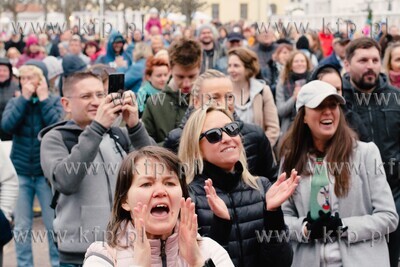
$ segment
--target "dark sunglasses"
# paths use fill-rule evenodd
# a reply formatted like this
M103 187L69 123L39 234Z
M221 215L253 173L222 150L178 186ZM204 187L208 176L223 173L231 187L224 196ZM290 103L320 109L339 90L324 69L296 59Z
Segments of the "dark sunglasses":
M200 135L199 140L201 140L205 136L208 141L208 142L213 144L221 141L222 140L223 132L227 133L230 137L233 137L238 135L240 131L239 123L237 122L233 122L228 124L221 128L214 128L209 130L205 132Z

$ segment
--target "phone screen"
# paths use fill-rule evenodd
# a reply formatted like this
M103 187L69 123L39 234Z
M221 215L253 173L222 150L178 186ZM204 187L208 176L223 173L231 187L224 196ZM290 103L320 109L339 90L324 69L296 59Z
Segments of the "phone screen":
M124 74L122 73L111 73L113 74L109 74L109 79L108 86L109 84L108 93L118 93L116 92L122 93L124 90Z

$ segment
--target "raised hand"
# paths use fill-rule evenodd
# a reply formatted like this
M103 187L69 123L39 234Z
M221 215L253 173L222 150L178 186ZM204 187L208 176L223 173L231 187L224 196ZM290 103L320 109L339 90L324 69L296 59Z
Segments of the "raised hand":
M138 107L135 95L131 90L124 92L123 96L122 97L122 111L123 119L126 123L129 128L131 128L137 125L139 121L138 108Z
M297 172L293 169L289 178L286 180L286 173L282 173L277 180L269 189L266 193L265 200L266 198L266 209L270 211L277 209L278 207L292 195L296 188L299 182L300 176L297 176Z
M22 85L22 95L26 100L30 100L30 99L35 92L36 88L34 86L31 82L28 82Z
M134 265L136 266L151 267L151 249L150 244L147 238L145 226L145 217L147 213L147 205L143 205L140 201L133 210L134 219L133 219L136 231L136 235L132 233L130 234L129 238L133 245L133 257Z
M181 206L180 218L179 229L179 250L180 254L191 267L203 266L205 261L202 256L197 241L197 231L198 225L197 220L197 216L195 213L195 204L191 202L190 198L186 199L186 202L183 197L180 202Z
M38 86L36 90L36 93L38 97L39 101L42 101L48 98L49 94L48 86L45 78L43 77Z
M122 109L122 100L119 98L117 93L113 93L106 96L106 98L102 101L98 107L96 115L94 120L101 124L102 126L106 128L110 128L113 123L118 116Z
M228 209L224 201L216 194L216 190L213 186L212 181L211 179L207 179L205 182L205 186L204 187L206 194L207 200L210 207L214 214L220 218L227 220L230 220L230 217Z

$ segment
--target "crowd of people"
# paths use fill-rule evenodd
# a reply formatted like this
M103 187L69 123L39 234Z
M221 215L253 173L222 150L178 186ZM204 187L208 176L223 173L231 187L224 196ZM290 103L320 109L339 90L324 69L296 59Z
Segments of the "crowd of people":
M13 140L10 158L0 149L0 264L3 247L14 236L27 235L26 239L14 239L18 266L33 266L32 240L33 206L35 196L39 200L42 219L48 233L50 266L72 267L87 266L357 266L398 266L400 251L400 105L400 36L395 27L372 38L339 31L335 33L312 31L287 36L276 30L259 30L256 24L247 25L242 21L227 24L213 23L186 28L161 22L157 10L153 9L144 31L136 30L127 34L114 31L101 41L96 35L82 34L77 27L59 34L52 32L23 35L14 33L0 44L0 140ZM124 73L123 88L114 88L110 74Z

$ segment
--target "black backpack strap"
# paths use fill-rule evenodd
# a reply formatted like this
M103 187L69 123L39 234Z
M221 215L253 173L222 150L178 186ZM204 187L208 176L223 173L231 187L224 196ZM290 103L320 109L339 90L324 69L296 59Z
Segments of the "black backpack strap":
M62 137L62 141L63 140L66 147L67 147L68 153L70 153L73 147L78 143L79 135L80 133L76 132L79 130L76 130L56 129L61 133ZM57 190L55 190L51 201L50 207L53 209L55 209L57 205L58 200L60 196L60 192Z
M128 155L129 151L130 153L130 142L129 138L123 131L120 127L112 127L110 130L110 135L114 140L120 144L120 145Z

